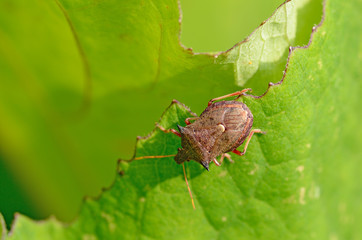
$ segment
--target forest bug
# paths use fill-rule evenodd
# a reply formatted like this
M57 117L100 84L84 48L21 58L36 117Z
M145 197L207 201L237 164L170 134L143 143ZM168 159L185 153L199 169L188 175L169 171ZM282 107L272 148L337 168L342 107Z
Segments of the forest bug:
M233 93L210 100L207 108L203 111L199 117L189 118L185 119L186 127L182 127L178 125L179 132L174 129L165 129L156 123L156 126L166 133L171 132L180 137L181 137L181 147L176 155L158 156L145 156L134 159L157 158L175 156L175 161L179 164L183 163L183 169L185 178L192 201L193 207L195 208L190 188L187 181L184 162L192 160L200 163L205 169L209 170L209 165L212 161L219 167L225 157L232 161L230 155L226 152L232 152L240 156L244 155L246 151L251 138L254 133L265 133L258 129L251 130L253 122L253 115L247 106L243 103L235 100L243 96L245 92L252 90L250 89L244 89L244 90ZM214 102L231 96L239 96L231 101L226 101ZM246 140L247 140L242 152L236 149ZM220 164L215 158L221 155ZM192 119L194 122L190 122Z

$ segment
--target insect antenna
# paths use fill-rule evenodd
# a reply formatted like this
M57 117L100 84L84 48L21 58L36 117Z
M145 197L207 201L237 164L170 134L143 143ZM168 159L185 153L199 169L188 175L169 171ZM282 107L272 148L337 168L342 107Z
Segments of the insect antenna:
M149 159L157 158L161 158L172 157L176 156L175 154L173 155L166 155L152 156L148 156L136 157L132 159L134 160Z
M196 209L195 206L191 190L189 184L187 180L186 172L184 163L182 163L184 176L185 178L185 182L186 182L190 197L191 197L192 205L194 209ZM133 160L150 159L159 158L163 158L177 156L175 155L161 155L157 156L145 156L137 157L133 158Z
M188 183L186 175L185 167L184 163L182 163L184 176L185 177L185 181L187 185L190 197L191 197L192 204L194 209L196 209L195 206L191 190Z

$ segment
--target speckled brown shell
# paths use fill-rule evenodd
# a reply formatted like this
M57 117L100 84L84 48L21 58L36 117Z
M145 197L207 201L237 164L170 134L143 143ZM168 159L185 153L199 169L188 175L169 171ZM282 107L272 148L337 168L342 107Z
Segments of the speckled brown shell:
M207 107L196 121L185 127L179 127L181 135L181 143L182 147L175 158L176 162L179 163L186 161L194 160L200 163L207 169L210 162L215 158L223 153L229 152L235 149L241 145L250 133L253 122L253 116L250 110L244 103L236 101L219 101ZM221 128L219 124L223 125L225 129Z

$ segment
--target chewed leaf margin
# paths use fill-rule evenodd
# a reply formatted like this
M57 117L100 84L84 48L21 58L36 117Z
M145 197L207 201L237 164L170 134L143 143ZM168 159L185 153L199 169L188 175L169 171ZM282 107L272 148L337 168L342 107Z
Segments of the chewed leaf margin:
M191 48L187 48L179 41L180 45L191 54L196 55L208 55L214 57L217 64L226 64L233 63L234 75L236 85L243 86L258 72L265 72L270 68L263 65L273 62L275 66L284 63L284 56L286 57L287 50L294 40L296 36L297 29L296 24L298 13L310 0L298 1L287 0L276 8L276 9L267 20L265 20L248 36L243 40L235 44L234 46L227 50L214 53L206 53L202 52L198 53L194 53ZM180 17L179 21L180 25L182 16L180 2L179 3Z
M179 121L175 122L174 123L173 125L167 124L168 122L163 120L167 117L167 116L170 109L177 106L183 109L187 112L188 112L190 116L197 117L197 114L191 111L189 107L182 103L177 100L174 99L161 115L160 120L159 118L158 124L159 124L166 129L175 128L177 123L179 123ZM138 155L137 152L138 145L147 140L154 135L156 131L160 131L159 130L156 126L147 136L138 136L136 140L135 148L133 157L131 159L127 160L119 159L118 161L119 163L123 161L126 162L131 162Z
M282 84L286 76L288 69L291 57L294 52L295 51L299 49L308 49L310 46L313 40L314 35L317 31L323 24L325 19L325 15L326 1L328 0L323 0L323 11L322 15L321 20L318 24L319 25L314 26L312 29L311 35L307 44L308 45L300 46L294 46L296 47L291 46L289 47L289 51L287 60L286 64L285 69L283 72L283 74L281 80L275 83L271 82L269 82L267 90L261 95L260 96L256 96L249 94L244 94L247 96L255 98L260 98L266 95L269 91L271 87L276 86Z

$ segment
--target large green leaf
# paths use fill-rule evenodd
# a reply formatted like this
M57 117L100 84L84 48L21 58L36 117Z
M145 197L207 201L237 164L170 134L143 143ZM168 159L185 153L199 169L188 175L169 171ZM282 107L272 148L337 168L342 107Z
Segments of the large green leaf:
M236 163L225 162L221 167L211 166L210 172L203 170L201 166L194 162L187 163L188 176L196 203L196 210L192 209L180 166L170 158L141 160L121 163L120 172L111 188L103 193L98 200L86 200L78 218L66 226L53 219L41 222L35 222L23 216L18 217L12 230L10 239L218 239L359 239L362 233L358 224L362 219L360 175L361 167L361 128L359 124L361 97L360 61L361 57L361 28L358 21L359 2L330 1L326 2L324 20L315 31L308 47L292 49L289 55L288 65L283 83L271 87L265 96L259 99L247 97L243 100L252 110L255 120L254 127L266 130L266 135L253 137L245 157L232 156ZM164 22L160 30L165 31L160 46L167 45L159 51L158 65L160 69L155 71L158 84L150 83L154 88L153 92L158 94L174 86L179 90L184 88L189 90L183 94L177 91L163 94L188 97L180 98L198 111L207 101L207 97L229 92L238 89L232 87L233 65L228 65L212 60L213 56L193 55L176 49L174 58L168 59L172 46L179 49L176 35L168 33ZM137 141L136 156L170 154L175 153L180 144L176 136L155 130L148 137ZM160 124L167 128L180 124L191 113L183 105L174 103L163 113ZM95 109L101 110L101 106L112 99L116 101L118 93L110 94L112 88L94 91ZM158 110L161 101L147 95L136 95L145 99L145 107ZM64 2L65 9L72 9L92 11L92 5L82 6ZM199 104L188 102L193 94L199 94ZM85 38L85 49L92 47L92 38ZM153 5L163 17L167 8ZM129 120L137 123L142 121L136 111L131 114L138 116ZM128 90L123 93L131 98L135 91ZM82 30L71 10L69 16L73 14L75 26ZM132 35L125 35L125 39L132 39ZM97 69L111 67L100 65ZM97 33L101 28L94 25ZM211 90L206 94L201 92L206 90ZM143 85L148 79L142 79Z
M236 58L233 52L224 53L215 60L215 55L198 55L181 47L179 43L179 6L175 0L163 1L72 1L68 0L44 1L5 0L0 2L0 81L0 127L1 153L17 179L21 182L39 208L47 213L52 212L62 218L77 213L83 193L95 196L102 187L110 185L114 178L112 174L117 158L132 156L135 135L144 135L152 129L154 123L171 99L175 98L192 107L193 111L200 112L210 98L237 90L233 69L241 64L227 63ZM260 66L254 77L264 76L262 81L251 81L255 90L266 88L265 81L279 80L286 58L279 58L283 47L278 47L278 52L272 52L273 44L263 49L270 57L278 53L279 61ZM289 18L294 19L291 25L295 31L295 11L290 15L285 9L291 9L294 3L289 1L274 15L282 20L274 19L260 28L266 33L272 31L264 40L272 39L276 36L285 36L284 28ZM288 47L283 40L285 56Z

